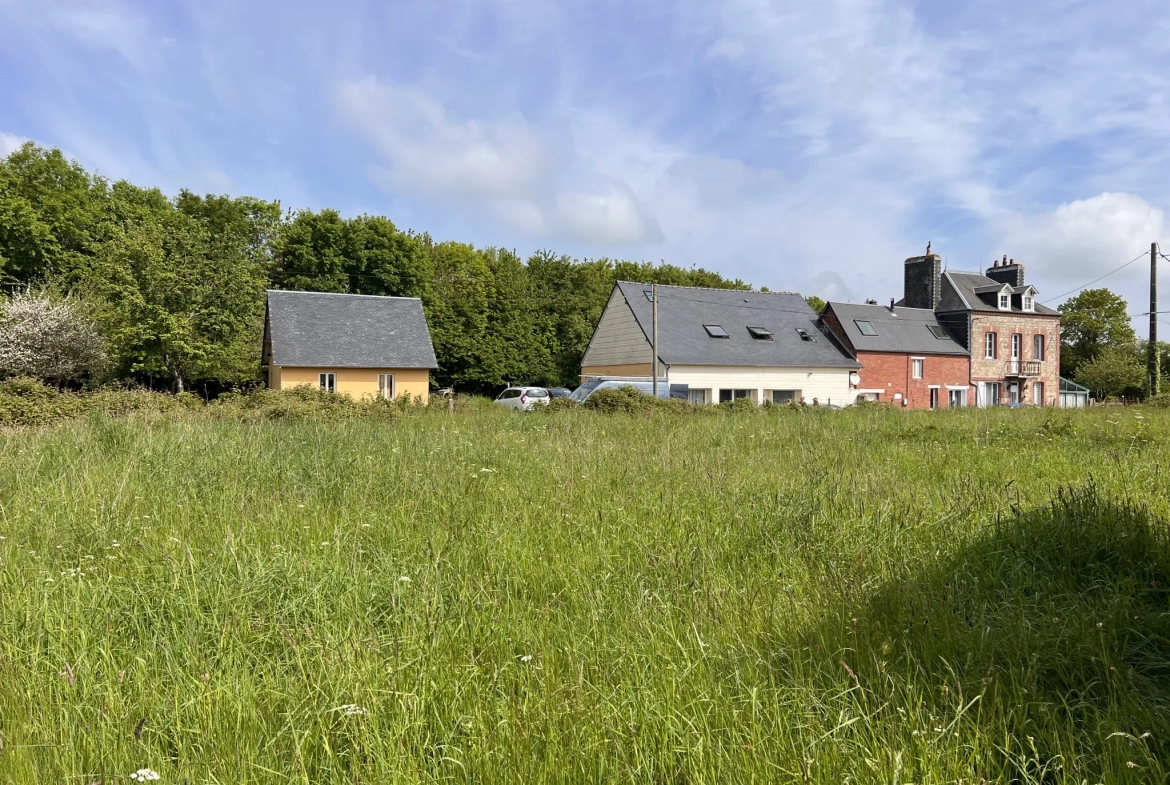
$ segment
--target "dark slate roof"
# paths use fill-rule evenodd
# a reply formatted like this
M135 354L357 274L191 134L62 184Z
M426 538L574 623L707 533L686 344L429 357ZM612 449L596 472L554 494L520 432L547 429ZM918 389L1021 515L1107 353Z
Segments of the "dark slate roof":
M937 312L967 311L972 310L977 311L1000 312L996 300L998 290L1003 288L1003 284L979 273L948 271L942 274L943 283L941 297ZM1058 315L1057 311L1036 302L1034 313L1042 315ZM1012 313L1023 313L1021 306L1021 296L1015 293L1012 298ZM996 287L982 295L976 292L977 287ZM1018 292L1023 289L1012 289Z
M418 298L391 297L277 290L268 290L267 295L266 348L270 346L270 364L281 366L390 368L437 368L437 363L421 302Z
M833 339L819 331L817 316L800 295L658 285L659 358L670 365L712 365L768 367L860 368L859 364L848 356ZM648 339L652 333L652 305L644 293L651 288L649 284L618 282L618 286ZM773 333L773 340L757 340L748 333L748 326L763 328ZM712 338L703 326L708 324L719 325L729 334L730 338ZM804 342L797 332L798 328L806 330L816 340Z
M948 333L945 338L939 339L929 330L930 326L940 327L934 312L928 309L907 308L899 305L892 310L885 306L831 302L827 305L833 311L854 348L858 351L867 351L918 354L954 354L969 355L968 351ZM868 320L877 333L876 337L863 335L854 320Z

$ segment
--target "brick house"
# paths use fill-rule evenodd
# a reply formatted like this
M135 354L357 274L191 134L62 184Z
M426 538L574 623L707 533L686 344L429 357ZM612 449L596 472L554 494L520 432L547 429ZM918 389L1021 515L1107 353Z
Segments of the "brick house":
M933 310L922 308L829 302L822 314L822 323L863 367L859 370L860 382L853 387L857 400L872 400L890 403L908 408L946 408L967 406L969 402L970 354L939 322Z
M1037 289L1025 282L1024 266L1005 257L983 273L943 271L941 257L934 254L906 259L904 269L904 297L898 306L933 309L938 321L970 354L970 382L975 392L975 404L980 407L1014 403L1049 406L1060 405L1060 313L1037 302Z

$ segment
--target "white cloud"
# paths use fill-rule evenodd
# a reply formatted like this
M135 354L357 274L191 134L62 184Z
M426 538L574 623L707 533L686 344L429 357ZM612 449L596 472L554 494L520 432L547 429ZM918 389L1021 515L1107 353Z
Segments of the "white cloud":
M604 175L571 151L556 149L520 116L489 122L454 118L441 103L421 91L368 78L344 83L337 89L337 100L344 116L389 163L389 167L371 166L371 180L386 190L403 190L491 216L531 235L568 237L604 245L655 242L661 238L661 229L623 179Z
M1055 210L1038 215L1028 216L1015 215L1002 219L1000 232L1002 252L1027 264L1040 275L1077 284L1106 273L1133 257L1163 234L1164 212L1138 196L1127 193L1103 193L1097 196L1059 205Z
M21 147L25 142L29 141L27 138L0 131L0 158L6 157L13 152Z

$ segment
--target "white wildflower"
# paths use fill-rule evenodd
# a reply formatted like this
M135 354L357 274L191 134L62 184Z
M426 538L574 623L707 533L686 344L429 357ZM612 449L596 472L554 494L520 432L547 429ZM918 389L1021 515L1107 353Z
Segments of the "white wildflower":
M339 711L346 716L363 716L368 715L368 710L354 704L346 704L336 708L335 711Z
M330 542L328 541L324 541L320 543L322 547L326 547L330 545Z
M495 473L496 471L495 469L487 468L488 467L484 467L479 470L480 473Z
M297 504L298 508L303 508L306 506L303 504Z
M404 575L399 577L399 582L406 583L411 583L412 579L408 576Z
M83 571L79 568L71 568L67 570L60 573L61 577L72 578L80 578L84 575Z
M139 782L154 781L160 779L160 775L152 769L146 768L142 768L129 775L129 779Z
M114 540L111 544L112 549L113 548L117 548L121 547L119 542Z
M533 658L532 655L525 655L520 658L521 663L526 663L530 662Z
M53 583L56 581L50 577L45 580L45 583Z

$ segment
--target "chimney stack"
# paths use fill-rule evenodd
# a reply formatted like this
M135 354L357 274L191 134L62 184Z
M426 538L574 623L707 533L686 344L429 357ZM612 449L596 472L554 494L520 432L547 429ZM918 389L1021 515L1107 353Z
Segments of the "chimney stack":
M1014 287L1025 286L1025 278L1024 265L1016 263L1014 259L1009 259L1005 253L1002 262L996 260L992 268L988 268L985 273L986 277L998 282L1007 284Z
M919 308L933 310L937 308L941 299L941 287L942 259L936 252L922 256L906 258L904 265L904 306L910 308Z

